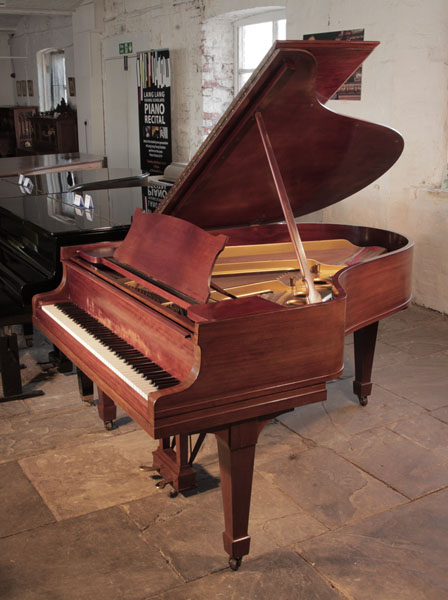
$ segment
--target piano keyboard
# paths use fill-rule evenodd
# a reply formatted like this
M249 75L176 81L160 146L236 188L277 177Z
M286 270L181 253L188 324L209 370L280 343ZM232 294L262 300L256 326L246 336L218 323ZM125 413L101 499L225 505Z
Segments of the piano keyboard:
M73 303L61 303L53 305L43 305L41 309L61 327L68 332L107 367L116 374L129 386L146 399L149 393L157 390L176 385L179 381L162 368L126 342L90 315Z

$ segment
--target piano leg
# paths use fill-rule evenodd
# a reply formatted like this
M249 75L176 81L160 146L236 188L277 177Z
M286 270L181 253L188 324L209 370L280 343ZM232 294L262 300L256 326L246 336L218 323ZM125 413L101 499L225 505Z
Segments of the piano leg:
M217 440L221 480L225 527L223 534L224 548L229 555L229 564L232 570L238 570L243 556L249 553L250 539L248 528L255 450L258 437L262 429L272 418L264 420L255 420L229 426L225 429L215 433Z
M371 394L372 388L371 376L378 328L378 321L354 332L355 371L355 379L353 385L353 391L358 396L360 404L364 407L368 402L368 396Z
M73 367L72 362L55 346L53 346L53 350L49 352L49 362L53 363L59 372L64 373L68 373L72 371Z
M3 327L0 327L0 371L3 390L3 395L0 399L0 402L29 398L44 395L44 391L37 390L26 392L23 391L21 379L21 366L20 362L17 335L11 331L3 332Z
M100 417L104 422L105 427L108 431L113 429L113 421L115 420L117 411L116 406L112 399L106 394L102 390L98 389L99 398L98 403L98 413Z
M89 378L77 367L77 374L78 386L81 398L85 402L89 404L93 404L93 400L94 388L93 381Z
M27 322L22 324L23 336L24 334L25 342L27 347L31 347L33 344L33 332L34 334L33 326L31 322Z

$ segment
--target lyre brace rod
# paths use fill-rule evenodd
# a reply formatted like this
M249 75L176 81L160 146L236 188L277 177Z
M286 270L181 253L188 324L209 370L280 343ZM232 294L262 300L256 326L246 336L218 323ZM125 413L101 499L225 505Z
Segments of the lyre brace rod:
M320 294L315 289L313 277L309 268L302 242L297 228L287 192L269 136L261 112L257 111L255 117L274 181L280 202L292 243L300 268L302 279L306 287L307 295L307 303L317 303L322 301Z

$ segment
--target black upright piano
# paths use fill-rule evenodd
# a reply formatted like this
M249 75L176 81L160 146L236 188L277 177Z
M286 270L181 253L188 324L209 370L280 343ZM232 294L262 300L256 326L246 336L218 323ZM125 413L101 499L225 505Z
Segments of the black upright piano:
M129 228L135 208L143 206L146 196L145 184L147 175L136 170L124 169L99 169L76 172L66 171L23 177L15 176L0 179L0 364L3 387L3 395L0 401L22 398L37 395L38 391L24 392L21 383L17 338L10 326L21 324L28 344L32 341L31 301L34 294L53 289L61 280L60 248L74 244L120 240L124 238Z

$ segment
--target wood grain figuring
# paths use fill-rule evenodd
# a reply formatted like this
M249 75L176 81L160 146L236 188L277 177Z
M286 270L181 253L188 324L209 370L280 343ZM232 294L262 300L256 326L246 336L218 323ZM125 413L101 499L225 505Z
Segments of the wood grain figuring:
M294 408L326 399L326 383L343 372L344 334L355 332L355 393L364 400L369 394L378 320L406 307L411 295L412 242L400 234L368 227L328 224L300 224L298 228L302 241L324 241L322 252L326 252L325 241L345 239L359 247L383 247L386 253L340 269L332 278L333 298L317 304L282 306L256 296L208 303L210 276L214 261L226 243L230 246L291 241L286 226L278 223L281 216L280 204L253 114L260 110L295 217L329 205L364 187L388 169L398 157L404 145L400 135L386 127L335 114L322 105L374 48L377 42L278 42L211 134L159 208L167 214L144 215L138 211L126 240L120 244L87 245L62 250L63 280L56 290L33 298L33 323L101 389L100 413L104 420L114 413L114 404L123 408L147 433L162 440L154 456L155 466L179 489L192 484L193 471L188 466L185 434L211 432L217 436L225 523L224 547L237 568L240 558L249 552L248 522L255 449L259 432L270 419ZM42 310L42 306L65 300L73 302L181 381L169 388L140 395L102 363L98 352L94 355ZM188 315L172 320L168 310L163 314L106 279L105 264L138 282L150 278L155 289L169 287L169 293L181 295ZM176 436L176 451L168 443L169 436ZM195 225L213 230L209 234Z
M184 221L164 215L143 213L140 209L136 209L130 230L124 241L117 249L114 255L115 259L125 265L131 265L133 269L147 275L152 279L167 285L181 293L199 302L206 302L210 292L210 276L214 261L226 242L226 236L210 234L203 230ZM182 260L182 268L179 270L179 260Z
M153 311L148 311L145 306L119 290L112 288L106 283L90 274L83 272L77 265L69 264L67 268L68 286L68 298L74 303L99 321L109 329L180 380L185 379L189 374L194 363L195 349L191 339L191 332L185 330L179 325L169 321Z
M332 85L324 92L324 85L319 78L321 93L317 91L320 56L324 79L334 73L335 81L357 64L355 59L347 68L347 54L362 59L373 49L372 43L354 45L328 42L319 45L284 42L278 45L262 66L254 83L245 88L206 141L166 197L159 210L205 228L237 227L252 223L272 223L282 220L280 204L255 119L257 111L262 114L294 214L297 217L331 205L363 188L384 173L399 157L403 148L403 140L397 132L384 126L340 115L326 109L318 99L329 92Z
M246 317L253 314L284 310L281 305L268 301L260 297L255 296L248 298L241 298L230 301L225 301L192 306L188 311L188 317L197 322L202 322L221 321L225 319L229 319L239 317Z
M341 269L334 277L334 283L344 289L347 296L347 305L345 333L350 333L406 307L411 301L413 243L404 236L394 232L368 227L332 224L299 224L298 228L303 241L345 239L358 246L380 246L386 248L387 252L373 259ZM229 245L235 245L266 242L271 243L289 241L286 225L276 224L233 229L225 229L221 232L230 236Z
M157 406L152 405L154 426L153 435L158 438L172 435L176 432L184 434L203 431L208 432L213 432L221 429L229 424L261 418L272 413L281 414L307 404L326 401L327 396L324 382L320 385L300 387L293 390L269 394L265 393L257 396L247 394L247 398L236 395L228 397L215 398L209 403L191 405L189 412L172 411L171 415L157 411Z
M158 399L154 410L156 415L165 408L180 412L192 410L195 405L203 402L213 404L216 398L247 392L253 396L262 395L266 388L290 384L300 388L337 377L343 369L343 343L345 300L342 294L339 298L327 303L289 308L263 314L254 314L244 317L198 324L198 343L201 349L201 366L197 379L189 388L174 396L165 396Z

